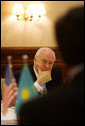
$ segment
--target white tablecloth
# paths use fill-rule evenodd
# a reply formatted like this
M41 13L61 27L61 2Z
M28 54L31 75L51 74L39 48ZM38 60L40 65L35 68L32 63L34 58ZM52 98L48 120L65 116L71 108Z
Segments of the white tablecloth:
M8 108L8 110L5 116L4 114L3 116L2 109L3 104L1 104L1 125L8 125L17 124L17 117L15 111L15 107L14 106L10 108Z

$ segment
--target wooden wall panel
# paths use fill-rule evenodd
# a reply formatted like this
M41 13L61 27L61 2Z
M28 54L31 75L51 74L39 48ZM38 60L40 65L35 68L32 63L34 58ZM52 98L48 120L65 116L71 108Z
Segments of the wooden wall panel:
M36 52L39 48L40 47L28 47L30 48L26 47L28 48L24 47L26 48L22 47L24 48L20 47L4 47L2 48L1 49L1 77L4 78L5 76L5 72L7 64L8 63L7 56L11 55L12 57L13 72L14 73L21 69L23 65L23 61L22 56L23 55L27 54L28 56L27 64L28 62L28 64L33 63L34 56ZM58 48L52 48L56 55L56 61L54 65L54 66L59 67L62 69L63 79L65 81L67 77L68 68L64 61Z

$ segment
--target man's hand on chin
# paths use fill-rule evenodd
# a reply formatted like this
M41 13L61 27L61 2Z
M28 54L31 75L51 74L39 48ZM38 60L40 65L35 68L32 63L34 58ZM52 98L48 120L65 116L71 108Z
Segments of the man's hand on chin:
M43 82L44 83L45 83L52 80L51 75L51 71L41 71L41 70L38 66L38 74L39 74L38 78L36 82L39 84L40 84L41 87Z

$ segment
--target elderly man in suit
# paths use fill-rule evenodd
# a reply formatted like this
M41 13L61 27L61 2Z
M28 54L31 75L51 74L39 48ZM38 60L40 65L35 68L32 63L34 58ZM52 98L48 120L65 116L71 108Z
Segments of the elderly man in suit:
M84 120L84 56L83 52L84 44L84 9L83 7L79 7L71 10L63 17L57 22L55 27L56 31L56 36L58 40L59 47L62 53L64 58L67 62L70 67L70 69L68 77L68 84L63 87L59 87L52 91L52 93L51 93L33 101L27 103L22 106L19 117L19 124L55 124L78 125L82 125L85 123Z
M57 87L57 86L61 86L62 82L63 82L62 77L62 72L60 68L56 68L53 66L56 59L56 58L55 54L53 50L49 48L40 48L36 53L34 59L34 64L30 64L29 67L29 69L34 80L34 84L33 84L41 96L42 95L47 94L49 92L53 89ZM19 72L15 74L15 77L17 81L17 83L19 83L20 73L21 72Z

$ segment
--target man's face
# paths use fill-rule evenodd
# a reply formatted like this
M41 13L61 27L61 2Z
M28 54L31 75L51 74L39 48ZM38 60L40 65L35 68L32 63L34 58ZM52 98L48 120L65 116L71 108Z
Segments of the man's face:
M37 72L38 72L38 66L41 70L42 71L51 71L54 63L55 61L55 59L53 53L50 51L42 51L37 59L35 56L34 62L34 66Z

